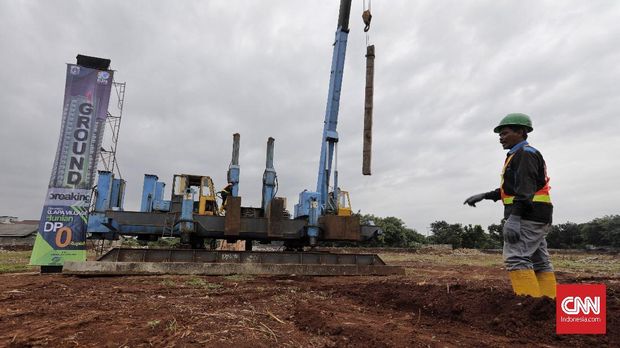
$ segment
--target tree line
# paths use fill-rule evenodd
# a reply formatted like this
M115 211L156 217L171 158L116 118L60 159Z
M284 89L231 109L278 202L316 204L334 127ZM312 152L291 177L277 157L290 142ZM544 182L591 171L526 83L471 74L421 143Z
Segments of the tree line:
M467 248L486 249L501 248L503 243L502 229L504 224L491 224L485 231L481 225L465 225L458 223L451 224L445 221L436 221L430 224L431 236L426 236L419 233L415 230L407 227L401 219L394 217L387 217L383 218L367 214L361 216L362 223L372 222L383 230L383 235L365 244L366 246L381 247L393 247L410 248L425 244L451 244L453 248ZM575 249L591 247L607 247L620 248L620 215L609 215L584 223L579 224L570 222L554 225L547 236L548 248L561 249Z

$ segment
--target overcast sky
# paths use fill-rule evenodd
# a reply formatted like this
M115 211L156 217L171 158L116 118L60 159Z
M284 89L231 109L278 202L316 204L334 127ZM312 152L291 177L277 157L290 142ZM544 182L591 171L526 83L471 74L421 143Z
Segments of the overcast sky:
M620 90L620 3L616 1L470 1L374 0L370 42L376 46L372 177L361 174L366 39L361 18L362 0L353 0L338 130L340 136L338 164L340 186L350 192L354 212L400 217L410 227L426 234L432 221L487 225L500 222L502 204L484 200L476 209L462 204L467 196L496 188L505 154L492 130L506 113L523 112L532 115L535 129L528 141L546 157L555 208L554 223L583 222L609 214L619 214ZM224 186L231 156L233 132L241 133L241 194L244 206L259 206L267 137L275 137L275 164L279 181L279 196L287 197L291 213L302 189L315 190L320 146L338 7L337 0L153 1L0 1L0 214L39 219L59 137L65 79L65 63L74 63L78 53L111 59L116 81L128 83L117 157L127 186L125 208L138 211L144 173L156 174L171 187L173 173L210 174L218 188Z

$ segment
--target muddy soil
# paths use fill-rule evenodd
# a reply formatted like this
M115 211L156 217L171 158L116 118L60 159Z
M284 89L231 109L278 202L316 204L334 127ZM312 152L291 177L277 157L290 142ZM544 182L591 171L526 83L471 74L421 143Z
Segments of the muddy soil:
M56 347L178 347L271 347L275 346L334 347L453 347L459 346L496 347L508 346L585 347L620 346L620 277L584 278L558 273L559 281L565 283L607 283L607 335L555 335L555 304L553 300L513 296L504 272L499 268L439 266L413 262L407 265L409 274L402 276L378 277L252 277L135 276L131 277L76 277L60 275L41 275L37 273L0 275L0 346L17 347L45 346Z

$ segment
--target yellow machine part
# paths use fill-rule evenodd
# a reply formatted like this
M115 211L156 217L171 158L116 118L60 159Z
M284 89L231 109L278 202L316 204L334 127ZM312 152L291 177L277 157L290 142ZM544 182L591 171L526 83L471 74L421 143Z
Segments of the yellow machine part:
M338 212L337 216L350 216L352 215L352 211L349 194L348 191L340 191L339 193Z
M198 215L217 215L219 210L217 206L216 197L214 186L212 179L208 176L204 176L201 180L201 184L199 198Z
M199 202L199 207L198 214L201 215L214 215L213 211L207 210L207 206L212 204L207 204L213 202L206 196L201 196Z

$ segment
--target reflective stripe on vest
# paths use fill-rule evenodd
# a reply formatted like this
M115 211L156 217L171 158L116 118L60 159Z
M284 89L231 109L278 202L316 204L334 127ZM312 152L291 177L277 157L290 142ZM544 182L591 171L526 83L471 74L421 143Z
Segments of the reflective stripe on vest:
M549 183L549 179L546 174L546 167L545 170L545 185L541 189L534 193L533 197L532 202L536 202L551 203L551 199L549 194L550 188ZM513 159L514 153L505 160L501 176L500 191L500 195L502 199L504 205L508 205L513 204L514 198L516 196L506 194L503 187L504 181L504 175L509 162Z
M549 194L535 194L533 197L532 202L538 202L551 203L551 200ZM513 204L514 196L506 195L505 194L502 198L504 205ZM537 193L540 192L539 190Z

